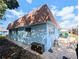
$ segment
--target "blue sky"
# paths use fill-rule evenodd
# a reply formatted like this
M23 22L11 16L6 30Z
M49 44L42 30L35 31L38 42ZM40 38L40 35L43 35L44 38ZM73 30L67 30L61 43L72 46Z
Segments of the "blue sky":
M78 1L76 0L18 0L20 6L16 9L11 10L7 9L4 16L6 17L6 21L4 20L0 20L0 27L1 27L7 28L7 26L10 22L11 23L24 15L28 13L34 9L38 8L39 7L44 4L48 4L48 6L50 9L57 22L58 22L61 28L68 28L75 27L77 25L78 19Z

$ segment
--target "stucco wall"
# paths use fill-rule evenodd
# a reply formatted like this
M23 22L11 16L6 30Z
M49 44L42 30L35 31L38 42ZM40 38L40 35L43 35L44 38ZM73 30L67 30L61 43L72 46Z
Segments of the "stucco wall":
M27 44L31 44L33 42L37 42L45 45L45 49L46 51L52 47L53 43L53 42L56 38L57 34L55 33L58 33L56 28L50 23L52 22L47 22L49 23L36 25L31 26L31 31L30 36L26 30L25 32L25 28L27 27L19 28L17 29L19 30L12 30L12 34L11 32L10 35L11 39L22 42L22 43Z
M42 25L33 26L32 29L32 38L31 42L35 41L36 42L44 44L46 44L47 37L46 34L47 36L46 28L46 24L40 24Z
M47 47L49 50L51 46L52 47L55 39L56 40L57 40L59 36L59 32L57 28L49 21L47 23Z
M31 26L31 35L28 36L28 34L26 30L25 32L25 27L23 28L18 28L17 32L16 30L12 30L12 34L11 32L10 35L11 39L22 42L22 43L27 44L31 44L33 42L37 42L45 45L46 48L47 40L47 28L46 24L39 24L41 25L37 25Z

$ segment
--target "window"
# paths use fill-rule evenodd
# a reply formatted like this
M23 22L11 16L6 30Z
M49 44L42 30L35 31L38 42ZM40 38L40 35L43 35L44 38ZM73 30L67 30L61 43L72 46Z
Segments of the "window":
M30 32L31 32L31 28L25 28L25 31Z
M12 34L12 32L13 31L9 30L9 34Z
M53 34L55 31L55 29L50 27L47 29L49 30L49 34Z
M26 33L27 31L27 36L30 36L31 34L31 28L25 28Z

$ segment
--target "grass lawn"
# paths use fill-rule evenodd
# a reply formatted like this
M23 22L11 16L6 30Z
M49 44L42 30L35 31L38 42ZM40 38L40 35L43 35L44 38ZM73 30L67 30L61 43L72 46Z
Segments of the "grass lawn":
M69 34L70 37L74 37L77 41L78 39L78 35L73 34Z
M7 37L4 35L0 35L0 39L5 39Z

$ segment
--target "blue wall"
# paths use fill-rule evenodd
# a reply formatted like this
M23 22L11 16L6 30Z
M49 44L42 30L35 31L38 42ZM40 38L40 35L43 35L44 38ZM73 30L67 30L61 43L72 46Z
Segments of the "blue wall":
M13 32L9 34L11 35L9 35L11 39L22 42L22 43L27 44L31 44L33 42L37 42L45 45L45 47L46 47L47 41L47 28L46 30L47 27L45 22L44 24L36 25L31 26L31 35L28 35L30 34L26 31L25 30L26 27L20 28L18 28L17 32L15 28L15 30L10 30ZM45 48L45 49L46 49L46 48Z
M10 33L10 38L14 40L19 41L25 44L31 44L33 42L37 42L45 45L45 51L49 51L47 50L50 49L52 47L53 43L56 38L55 35L56 37L56 33L58 33L56 28L54 27L50 21L47 22L47 23L36 25L31 26L31 34L30 34L26 31L25 30L26 27L18 28L18 30L14 29L16 30L12 30L12 33ZM56 30L56 31L55 32L55 30Z
M47 50L51 48L52 47L53 47L54 40L58 40L59 36L59 32L57 28L53 25L51 21L48 21L47 24Z
M53 44L53 42L55 39L55 28L51 22L49 20L47 23L47 50L51 48Z

